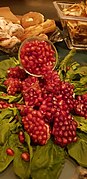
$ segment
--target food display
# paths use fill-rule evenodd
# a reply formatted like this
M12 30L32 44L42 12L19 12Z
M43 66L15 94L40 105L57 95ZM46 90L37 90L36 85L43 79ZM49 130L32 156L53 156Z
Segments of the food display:
M67 45L70 49L74 47L78 49L86 49L87 47L87 4L83 2L77 3L59 3L55 2L54 4L57 10L58 14L60 18L63 29L64 37L65 41L67 44Z
M6 7L1 7L0 10L0 49L7 52L11 52L12 48L14 52L18 50L18 47L17 50L16 49L17 44L19 48L19 44L21 44L21 42L27 38L29 38L33 36L39 36L45 38L43 39L48 39L48 33L51 33L55 31L56 29L56 25L54 20L50 19L45 20L43 15L41 13L37 12L30 12L20 16L17 15L17 16L13 14L10 10L10 8Z
M67 52L63 59L61 55L64 51L64 45L62 49L60 44L56 49L56 44L53 44L49 39L48 34L54 32L55 34L56 25L54 20L49 19L45 20L44 16L38 12L30 12L23 15L19 15L15 16L8 7L4 8L1 8L0 15L0 47L6 50L13 49L18 43L18 50L13 54L10 50L10 55L4 53L4 59L1 52L0 69L0 176L12 163L14 175L22 179L59 179L67 159L74 161L78 166L78 170L81 174L78 176L85 176L87 165L87 62L82 64L78 61L79 55L75 48ZM65 14L67 11L64 7ZM61 50L60 54L59 46ZM77 61L76 57L77 54Z

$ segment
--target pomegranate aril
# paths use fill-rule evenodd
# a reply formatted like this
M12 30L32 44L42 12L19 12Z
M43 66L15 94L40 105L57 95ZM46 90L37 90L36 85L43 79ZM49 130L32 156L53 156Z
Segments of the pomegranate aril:
M24 152L21 154L21 158L25 161L27 162L30 161L30 156L28 152Z
M19 140L22 144L23 143L25 142L25 138L24 133L23 131L20 131L18 135Z
M14 156L14 152L13 149L9 148L7 148L6 151L7 155L12 156Z

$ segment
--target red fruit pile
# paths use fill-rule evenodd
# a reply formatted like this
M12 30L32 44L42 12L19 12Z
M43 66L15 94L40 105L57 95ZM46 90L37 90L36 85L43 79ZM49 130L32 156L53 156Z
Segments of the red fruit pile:
M81 96L77 96L77 100L76 98L74 105L74 110L76 114L80 116L85 117L86 120L87 118L87 94Z
M41 101L42 103L41 90L39 84L38 78L34 77L30 77L29 75L29 77L25 79L22 83L22 91L23 97L25 101L25 104L29 106L34 106L35 105L39 106L40 104Z
M7 88L7 94L15 95L20 92L23 98L23 104L21 105L17 103L13 103L12 106L16 106L20 112L22 119L23 130L27 131L31 138L31 141L36 144L42 145L46 144L51 136L55 143L63 147L67 145L72 142L76 142L77 138L76 134L77 124L71 115L73 111L75 115L79 115L87 118L87 95L79 96L75 98L73 85L67 82L61 81L60 77L58 76L57 71L52 71L53 65L55 61L54 52L52 48L48 43L43 41L40 42L36 41L27 42L21 49L21 54L20 52L22 62L24 67L32 73L38 74L42 74L42 77L36 78L38 77L28 76L24 71L24 70L19 67L10 68L8 73L7 78L4 82ZM18 136L21 143L23 143L25 139L24 136L23 131L21 131ZM1 108L10 107L8 106L12 104L1 102Z
M4 85L8 86L7 87L7 91L9 95L15 95L16 93L21 91L21 80L17 78L15 78L9 77L5 82L4 80Z
M16 78L23 80L27 77L27 75L25 71L19 66L15 66L17 67L9 68L7 72L7 77Z
M9 104L8 102L1 100L0 101L0 109L8 108L9 107L13 107L14 105L13 104Z
M54 125L52 131L52 135L53 133L55 143L61 145L59 146L63 147L72 142L76 142L77 141L76 132L77 124L73 119L73 118L69 113L68 115L66 111L66 114L64 110L64 115L61 114L61 111L59 111L59 114L58 112L54 120Z
M44 66L50 66L51 68L51 70L54 66L54 64L56 60L54 54L55 56L55 51L52 46L51 44L46 41L42 40L31 40L33 41L28 41L25 43L23 45L20 49L20 58L19 56L22 65L26 70L32 74L38 75L42 75L43 70Z
M46 144L48 140L50 137L50 129L49 125L48 125L44 122L42 114L41 115L40 111L36 110L33 110L31 107L28 114L28 115L23 117L22 120L22 122L24 126L24 128L30 136L32 140L33 142L34 140L34 143L42 145Z

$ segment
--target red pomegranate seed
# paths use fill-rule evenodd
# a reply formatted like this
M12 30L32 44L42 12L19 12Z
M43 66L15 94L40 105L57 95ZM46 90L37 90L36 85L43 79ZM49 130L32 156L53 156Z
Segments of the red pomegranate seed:
M23 160L28 162L30 160L30 156L28 152L23 152L21 155L21 157Z
M14 152L11 148L7 148L6 151L7 155L12 156L14 156Z
M19 141L22 143L26 142L25 141L25 137L23 131L20 131L18 135Z

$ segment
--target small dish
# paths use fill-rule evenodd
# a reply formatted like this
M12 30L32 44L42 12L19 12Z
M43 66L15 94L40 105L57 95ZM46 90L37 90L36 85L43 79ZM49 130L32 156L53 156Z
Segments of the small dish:
M36 68L41 71L42 65L44 66L43 60L44 61L45 57L47 58L47 56L44 55L47 53L49 54L48 55L48 61L49 63L49 59L54 58L53 65L52 63L53 67L52 69L53 71L58 63L58 53L55 47L51 41L50 40L46 40L38 37L31 37L33 38L29 38L23 41L19 49L18 54L18 58L23 69L30 75L38 77L42 77L42 73L38 74L34 71L36 71ZM52 54L50 54L48 52L49 52L49 49L45 50L45 53L44 51L45 45L47 45L47 48L51 48L51 49L50 53L52 52L53 54L53 56L52 58ZM35 68L33 67L36 66ZM40 43L41 41L41 45Z
M58 15L59 18L63 29L61 33L63 37L64 41L65 41L68 48L71 49L74 47L74 48L83 50L87 50L87 6L84 2L78 3L72 3L60 2L54 1L53 3L57 11Z

